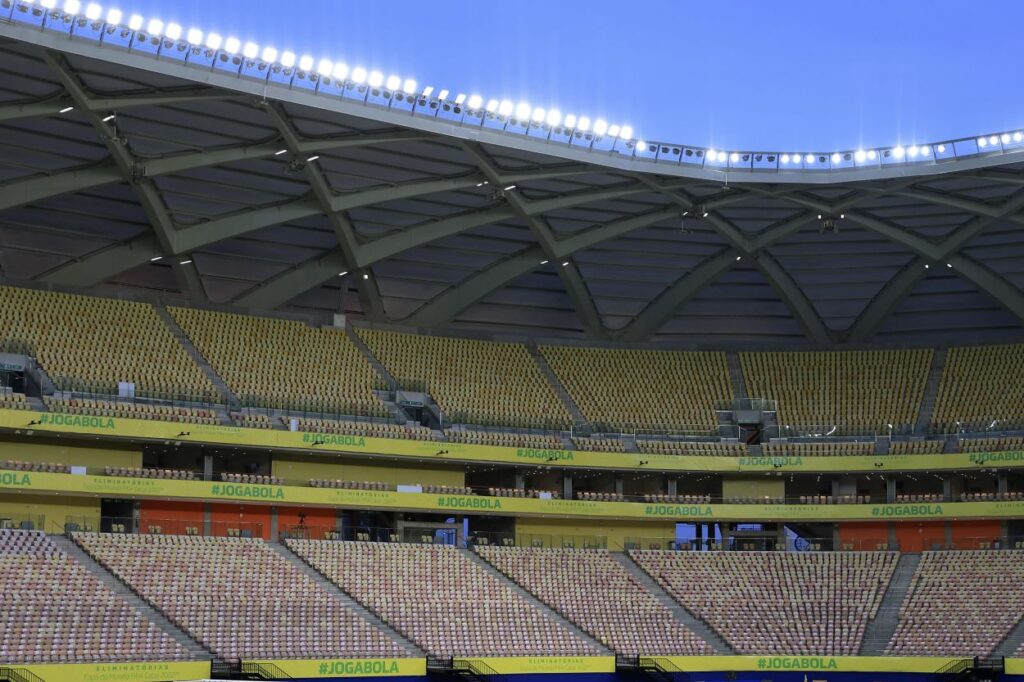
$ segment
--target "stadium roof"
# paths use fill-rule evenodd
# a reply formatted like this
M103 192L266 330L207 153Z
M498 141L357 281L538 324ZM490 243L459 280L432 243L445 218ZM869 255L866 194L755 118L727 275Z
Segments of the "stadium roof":
M195 301L259 309L330 312L416 327L681 344L891 345L1021 339L1024 335L1024 148L923 163L816 172L787 172L781 168L737 170L644 160L625 150L601 151L328 96L210 66L204 70L171 58L15 24L0 24L0 266L4 279L99 291L119 288L182 294Z

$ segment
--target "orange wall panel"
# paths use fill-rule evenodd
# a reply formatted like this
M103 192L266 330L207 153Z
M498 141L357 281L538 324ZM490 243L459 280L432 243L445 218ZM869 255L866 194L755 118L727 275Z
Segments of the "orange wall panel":
M188 534L187 528L196 528L196 534L203 534L203 503L154 500L150 501L142 500L139 505L140 533L149 533L151 527L158 526L164 534Z
M908 522L895 524L895 530L900 549L905 552L919 552L932 550L934 546L945 547L945 523L941 522L924 522L918 523Z
M278 509L278 526L279 532L287 532L301 527L306 531L308 539L324 539L327 532L336 530L337 520L335 510L331 509L313 508L282 507Z
M875 551L879 545L888 543L888 523L840 523L839 530L840 546L851 545L854 551Z
M1002 537L1002 527L1000 521L984 520L978 521L957 521L951 522L952 541L956 549L977 549L986 546L990 547Z
M250 530L252 537L261 537L266 540L271 540L271 510L270 506L250 505L211 505L211 533L216 536L228 536L232 530Z

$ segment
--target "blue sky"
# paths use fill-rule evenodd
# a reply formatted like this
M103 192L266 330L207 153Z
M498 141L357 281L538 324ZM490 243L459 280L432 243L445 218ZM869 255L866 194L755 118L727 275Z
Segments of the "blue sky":
M522 0L504 3L477 0L411 1L292 0L288 3L254 0L119 0L121 9L268 45L417 79L420 84L540 106L630 125L644 138L728 149L823 150L931 142L1024 127L1024 90L1017 82L1023 61L1024 2L996 0L975 3L947 0L745 1L740 0L604 2Z

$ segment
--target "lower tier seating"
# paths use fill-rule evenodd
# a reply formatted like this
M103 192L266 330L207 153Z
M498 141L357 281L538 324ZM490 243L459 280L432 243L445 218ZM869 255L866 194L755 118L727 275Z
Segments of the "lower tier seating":
M643 453L697 456L703 455L710 456L737 457L747 456L749 452L748 446L744 443L711 441L683 441L650 439L646 440L638 438L636 442L638 450Z
M556 435L544 434L456 429L446 429L444 432L446 440L455 443L462 443L474 445L492 445L506 447L559 450L565 447L560 437Z
M817 442L770 442L762 445L762 453L766 456L868 456L874 454L876 445L872 442L858 441L836 441L823 443Z
M970 453L977 452L990 452L1024 450L1024 437L1018 436L1005 436L994 438L965 438L960 440L960 447L962 452Z
M583 437L573 437L572 441L574 449L583 451L606 452L627 452L626 444L624 440L617 438Z
M617 653L630 656L647 655L696 655L713 653L710 646L675 618L669 609L650 593L620 564L605 550L582 549L501 547L487 546L476 549L480 555L533 594Z
M945 440L912 440L908 441L891 441L889 449L889 454L941 454L944 450L945 444Z
M329 419L316 419L298 418L298 431L317 433L331 433L366 437L417 440L431 440L433 436L431 429L421 425L403 425L387 422L352 421ZM281 418L286 427L290 424L290 418L286 416Z
M31 408L24 393L15 393L11 387L0 387L0 409L21 409L26 410Z
M348 593L430 654L438 656L563 656L596 654L595 648L549 617L512 589L510 585L489 572L466 552L450 546L298 540L287 540L289 547Z
M73 535L76 542L175 623L221 657L228 659L350 658L396 657L403 654L402 648L302 572L263 540L236 538L81 533Z
M134 661L169 661L190 659L189 652L171 637L121 599L86 568L73 560L40 531L0 530L0 583L3 587L0 597L0 662L4 664L113 662Z
M784 553L780 552L721 552L701 553L652 550L631 550L630 555L680 603L689 611L709 624L741 654L856 655L859 651L867 623L876 613L897 564L898 553L882 552Z
M899 612L899 622L885 653L891 655L922 656L967 655L987 656L1019 621L1024 610L1024 550L987 551L952 551L923 553Z

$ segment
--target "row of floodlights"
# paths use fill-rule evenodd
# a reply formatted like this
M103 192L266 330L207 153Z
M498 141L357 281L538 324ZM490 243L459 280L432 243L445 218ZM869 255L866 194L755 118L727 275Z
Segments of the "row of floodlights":
M89 21L106 24L109 30L122 25L131 31L150 35L158 44L162 38L174 42L183 41L195 49L203 49L226 56L239 56L288 70L297 69L298 73L355 85L382 88L413 97L432 98L436 90L432 85L419 90L416 80L393 75L386 77L379 71L370 71L362 67L350 68L347 64L326 59L316 60L307 54L297 58L295 53L266 46L261 49L256 43L242 41L213 32L205 33L197 28L184 29L180 24L154 19L145 20L140 14L131 14L125 23L122 11L112 7L105 12L99 4L89 3L83 8L82 0L64 0L61 11L57 9L58 0L39 0L34 11L51 10L69 20ZM453 100L456 106L503 117L514 117L523 123L567 128L601 137L605 136L633 142L632 126L611 124L604 120L569 114L563 116L559 110L532 106L525 102L491 99L485 101L481 95L458 93ZM36 0L3 0L2 6L10 8L13 3L23 12L35 6ZM447 101L452 92L443 88L435 95L438 101Z
M266 46L261 49L257 44L194 28L185 31L180 24L153 18L146 21L140 14L131 14L125 23L122 11L116 8L103 9L99 4L90 2L83 7L82 0L63 0L62 9L57 9L58 0L0 0L0 6L41 14L46 11L69 22L77 20L83 26L90 21L97 30L104 25L109 33L121 26L145 39L147 33L158 46L165 40L178 44L179 50L207 51L210 56L219 53L221 59L247 60L260 63L259 68L283 69L290 74L294 68L298 76L329 82L332 78L340 84L381 88L413 98L434 98L435 89L430 85L419 90L416 80L393 75L386 77L379 71L369 71L362 67L350 68L347 64L326 59L316 60L307 54L297 58L295 53ZM634 139L632 126L609 124L604 120L569 114L563 116L559 110L534 107L527 103L493 99L484 100L482 96L457 93L453 101L456 108L465 108L470 113L481 113L521 122L525 126L563 127L577 133L621 140L638 153L657 153L660 145ZM896 146L888 149L825 153L756 154L715 150L685 149L687 156L703 157L706 161L724 164L766 160L783 168L855 162L859 164L884 160L907 161L924 160L947 152L947 144ZM1024 141L1024 134L1019 131L975 138L978 150ZM450 91L442 88L436 95L436 101L449 102Z

